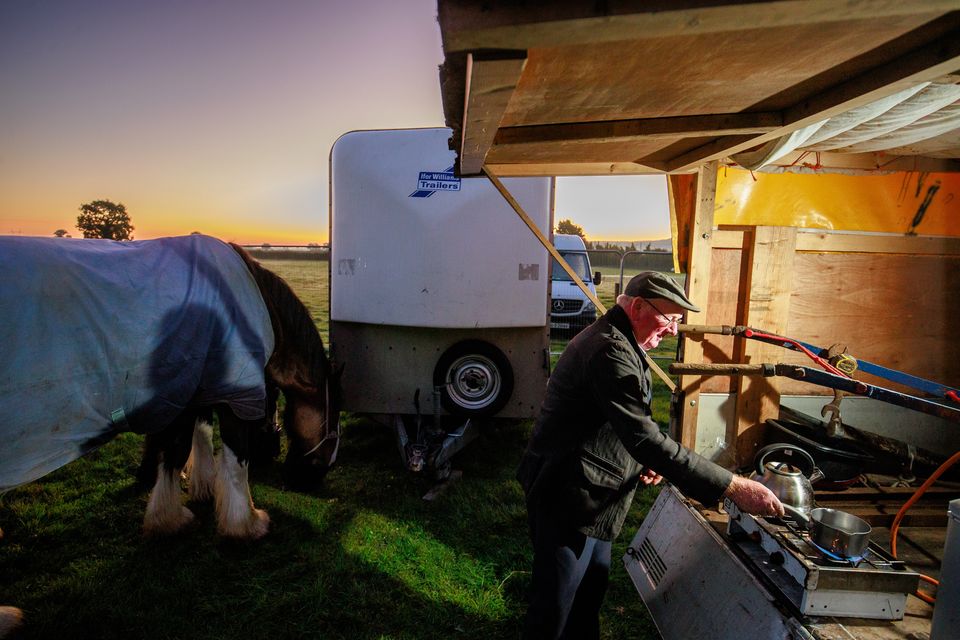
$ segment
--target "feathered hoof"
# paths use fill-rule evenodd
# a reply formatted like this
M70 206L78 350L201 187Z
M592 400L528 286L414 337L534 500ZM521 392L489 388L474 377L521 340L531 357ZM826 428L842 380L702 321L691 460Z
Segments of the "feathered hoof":
M257 540L265 536L269 529L270 518L266 511L258 509L252 509L250 516L240 526L220 527L219 532L224 537L242 540Z
M185 507L181 506L179 510L168 514L158 515L156 514L152 515L148 513L145 517L143 528L144 535L148 537L157 536L172 535L178 533L192 523L195 517L192 511Z
M0 638L3 638L22 625L23 615L21 610L15 607L9 606L0 606Z

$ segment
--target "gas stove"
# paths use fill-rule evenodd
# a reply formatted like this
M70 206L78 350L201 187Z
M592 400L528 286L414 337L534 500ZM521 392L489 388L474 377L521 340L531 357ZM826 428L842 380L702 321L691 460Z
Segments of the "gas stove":
M814 544L804 529L789 521L776 518L760 518L742 512L728 499L724 505L729 517L727 531L730 541L740 550L759 577L801 614L807 616L853 617L886 620L899 620L903 618L907 595L917 589L919 576L884 551L882 547L871 542L860 558L840 558Z

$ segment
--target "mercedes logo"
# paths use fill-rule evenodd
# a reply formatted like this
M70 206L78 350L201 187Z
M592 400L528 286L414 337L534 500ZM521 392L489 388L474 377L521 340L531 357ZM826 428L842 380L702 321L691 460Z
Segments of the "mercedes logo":
M564 307L564 303L562 300L556 299L552 301L552 305L553 311L562 311Z

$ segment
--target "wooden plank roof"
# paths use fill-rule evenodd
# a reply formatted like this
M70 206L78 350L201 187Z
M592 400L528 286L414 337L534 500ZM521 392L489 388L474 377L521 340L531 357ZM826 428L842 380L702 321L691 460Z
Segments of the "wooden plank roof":
M485 163L502 175L584 175L688 172L707 161L723 159L925 82L960 83L960 0L796 0L721 2L716 0L575 2L564 0L547 3L487 0L439 0L438 11L445 56L441 77L445 119L454 132L451 146L458 151L460 173L477 174ZM960 165L949 144L932 157L899 149L907 158L885 156L882 152L838 155L835 162L848 169L903 166L928 170L957 170ZM960 150L960 138L954 130L944 135Z

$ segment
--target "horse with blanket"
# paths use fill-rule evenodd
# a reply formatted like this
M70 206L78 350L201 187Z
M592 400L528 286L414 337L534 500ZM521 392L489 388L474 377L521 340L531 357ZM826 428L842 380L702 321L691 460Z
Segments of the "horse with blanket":
M303 485L319 482L337 458L339 439L338 376L331 368L317 329L305 307L285 282L251 258L243 249L203 235L129 242L11 237L0 238L0 345L0 403L4 419L0 429L0 493L39 478L128 431L148 435L148 460L155 462L156 476L144 519L145 533L175 533L194 517L181 503L179 479L192 448L191 497L214 493L219 533L231 537L256 540L268 531L268 514L253 507L248 482L251 434L263 432L272 387L281 389L285 397L284 426L290 443L283 469L288 483ZM224 447L218 465L214 465L207 415L216 411Z

